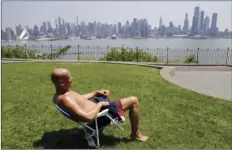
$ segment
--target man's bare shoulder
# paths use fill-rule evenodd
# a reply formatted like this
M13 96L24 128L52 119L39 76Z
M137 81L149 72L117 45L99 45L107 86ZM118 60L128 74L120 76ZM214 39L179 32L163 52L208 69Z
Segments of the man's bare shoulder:
M78 93L74 91L70 91L66 93L61 95L56 96L56 98L54 98L54 100L56 103L60 103L71 100L72 101L81 97L82 96Z
M53 100L54 103L58 104L62 103L67 100L67 96L64 94L62 95L54 95Z

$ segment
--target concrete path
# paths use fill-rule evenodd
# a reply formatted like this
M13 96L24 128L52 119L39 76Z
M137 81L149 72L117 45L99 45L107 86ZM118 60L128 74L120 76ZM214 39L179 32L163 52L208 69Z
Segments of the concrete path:
M186 89L190 90L203 94L211 96L228 100L232 100L232 67L218 66L216 67L164 67L161 71L160 73L163 78L177 85Z

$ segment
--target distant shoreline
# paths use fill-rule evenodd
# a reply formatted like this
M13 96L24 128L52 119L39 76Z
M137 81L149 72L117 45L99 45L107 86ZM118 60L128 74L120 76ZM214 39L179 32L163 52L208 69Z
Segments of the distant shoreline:
M136 40L145 40L152 39L156 40L163 39L184 39L199 40L215 39L232 39L232 37L207 37L204 39L198 38L200 39L196 39L188 37L160 37L158 38L119 38L115 39L105 38L101 38L91 39L94 40L112 40L123 39L127 40L125 39ZM21 42L25 41L27 42L34 41L32 42L48 41L54 41L65 40L69 41L70 40L71 42L71 39L63 38L47 38L43 40L39 39L33 40L34 39L30 40L13 40L9 41L1 40L1 42L6 43L17 42ZM80 40L88 40L90 39L85 39L79 38L81 39L76 39L77 41Z

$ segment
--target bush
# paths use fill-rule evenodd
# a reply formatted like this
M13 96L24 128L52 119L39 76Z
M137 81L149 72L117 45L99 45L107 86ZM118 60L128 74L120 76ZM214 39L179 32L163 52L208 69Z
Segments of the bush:
M1 54L2 52L2 57L5 58L25 58L27 57L25 53L24 47L22 46L15 46L17 47L9 46L2 46L1 49L2 49ZM29 52L31 53L30 49Z
M27 49L27 54L25 54L25 50L23 46L15 46L17 47L11 46L3 46L1 47L2 51L1 49L2 57L5 58L19 58L36 59L51 59L51 55L50 53L44 53L41 55L36 55L36 50L31 50ZM69 48L71 48L71 46L66 46L66 47L59 49L58 52L54 53L52 56L52 57L56 59L57 58L61 55L68 51Z
M195 57L194 55L189 55L191 56L188 56L186 60L185 59L184 63L198 63L198 62Z
M58 50L58 52L57 52L53 54L52 53L52 58L56 58L55 59L62 55L69 50L70 47L71 49L71 46L69 45L65 47ZM51 57L51 55L48 55L49 60Z
M141 61L148 62L157 62L158 60L159 59L155 56L153 56L146 52L140 49L136 48L136 50L135 51L131 50L127 51L127 49L123 47L122 47L120 51L115 48L112 48L110 52L109 52L102 58L99 60L114 61L132 61L143 62Z

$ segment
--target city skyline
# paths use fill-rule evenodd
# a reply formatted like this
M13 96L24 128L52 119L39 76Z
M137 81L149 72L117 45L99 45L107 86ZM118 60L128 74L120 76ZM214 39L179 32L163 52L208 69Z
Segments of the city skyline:
M213 13L217 13L217 26L220 31L224 31L227 27L231 32L231 10L230 6L231 2L226 1L220 2L154 2L103 2L70 2L66 3L62 2L11 2L2 1L2 29L9 27L15 31L15 25L21 24L24 28L26 24L27 25L32 28L35 25L40 26L44 22L51 22L51 26L55 29L55 19L59 17L65 19L65 22L76 22L76 16L80 17L78 22L85 21L85 23L97 21L98 22L112 24L118 24L118 22L125 24L127 20L131 22L133 21L133 18L139 18L137 19L145 18L153 28L155 27L159 27L159 22L161 16L162 18L162 24L166 26L171 22L176 26L181 25L182 29L184 25L185 15L188 14L189 26L190 28L192 24L192 18L194 15L194 9L196 5L199 5L200 11L204 11L204 17L208 16L210 19L210 26ZM167 8L170 10L168 11L160 9L152 11L150 8L145 12L142 12L136 4L140 4L140 7L145 7L148 3L153 4L157 7L160 5L171 4L171 3L176 5L177 3L182 4L187 7L181 11L176 8L173 14L169 12L173 10L173 6L169 8L169 6L163 7L163 9ZM73 4L78 4L80 8L88 8L80 5L87 5L89 9L94 6L99 9L105 6L105 11L101 12L94 12L94 9L87 13L92 14L86 16L86 11L78 10L83 13L77 13L71 10L75 7L68 6L72 3ZM123 13L120 11L129 6L125 7L125 5L121 5L121 7L117 7L119 3L124 4L134 4L134 10L138 10L134 14L134 16L129 13ZM14 12L14 8L16 4L18 9L24 8L28 8L31 12L26 16L22 16L24 12ZM57 10L63 9L60 6L62 3L66 9L70 10L69 12L73 15L69 15L63 11L57 13ZM46 15L41 15L41 13L38 14L38 10L45 10ZM31 10L31 6L36 4L35 10ZM152 20L150 15L145 14L151 14L154 13ZM104 13L108 10L114 10L110 11L106 14ZM7 13L10 9L13 13ZM209 8L210 5L215 8ZM155 12L159 11L159 14L155 13ZM110 19L106 19L111 15ZM178 16L175 20L174 16ZM15 17L17 19L11 19ZM50 11L53 9L55 11ZM168 20L171 16L172 18ZM114 5L114 8L111 6ZM191 6L191 9L188 7Z

